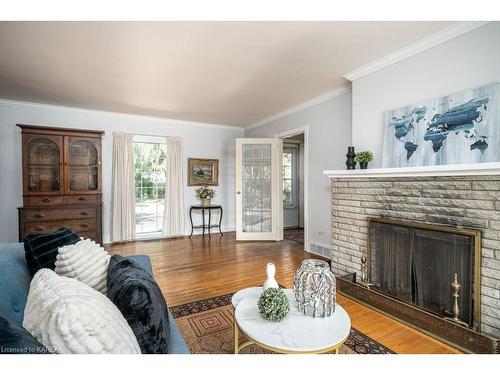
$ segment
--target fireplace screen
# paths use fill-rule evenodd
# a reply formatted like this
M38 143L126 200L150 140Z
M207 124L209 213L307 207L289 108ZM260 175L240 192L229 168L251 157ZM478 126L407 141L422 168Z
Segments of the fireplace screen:
M479 273L475 273L476 254L480 254L480 232L475 230L413 223L387 219L369 218L368 272L370 283L380 291L395 298L443 317L451 317L454 300L451 285L456 273L461 287L458 299L459 313L458 318L470 327L477 326L478 313L479 299L476 299L478 306L474 306L474 288L479 289Z

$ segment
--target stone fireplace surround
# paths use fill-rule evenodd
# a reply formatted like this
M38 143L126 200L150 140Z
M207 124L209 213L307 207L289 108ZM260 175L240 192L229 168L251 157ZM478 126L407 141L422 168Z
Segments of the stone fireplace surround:
M361 269L361 256L367 252L367 235L368 217L380 217L434 224L441 224L482 229L481 277L481 332L500 339L500 175L426 176L416 176L394 177L390 175L367 177L360 175L350 177L345 173L332 175L329 171L325 171L332 179L331 221L332 229L332 271L339 276L354 272L359 276Z

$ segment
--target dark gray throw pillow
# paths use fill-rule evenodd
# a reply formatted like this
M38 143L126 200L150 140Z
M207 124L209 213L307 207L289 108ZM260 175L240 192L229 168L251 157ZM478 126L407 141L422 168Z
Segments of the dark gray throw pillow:
M113 255L109 262L107 278L108 297L119 309L130 326L136 337L143 354L168 353L168 347L170 332L167 304L159 287L151 275L135 262L119 255Z
M6 318L0 316L0 354L50 354L47 348L36 340L27 330Z
M48 268L54 270L58 252L58 248L67 245L74 244L82 239L72 230L66 227L62 227L53 232L45 234L30 234L24 238L25 257L29 271L32 277L39 270L43 268Z

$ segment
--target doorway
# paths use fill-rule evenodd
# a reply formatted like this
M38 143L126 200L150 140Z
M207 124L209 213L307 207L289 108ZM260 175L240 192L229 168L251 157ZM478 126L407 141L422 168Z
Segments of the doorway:
M307 200L306 196L307 192L307 125L306 127L295 129L274 136L283 139L282 165L283 203L283 238L297 243L306 250L308 249L307 240Z

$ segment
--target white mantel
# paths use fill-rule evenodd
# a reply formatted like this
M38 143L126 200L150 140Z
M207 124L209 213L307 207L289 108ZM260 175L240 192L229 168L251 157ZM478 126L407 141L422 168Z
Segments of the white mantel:
M323 174L331 178L366 178L370 177L374 178L383 177L409 177L442 176L450 176L493 175L500 175L500 162L493 162L489 163L477 163L431 166L406 167L400 168L386 168L346 170L324 170Z

